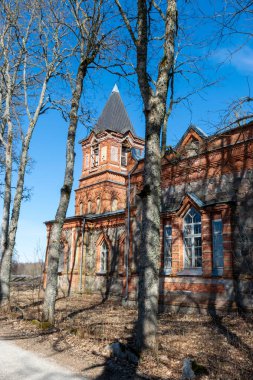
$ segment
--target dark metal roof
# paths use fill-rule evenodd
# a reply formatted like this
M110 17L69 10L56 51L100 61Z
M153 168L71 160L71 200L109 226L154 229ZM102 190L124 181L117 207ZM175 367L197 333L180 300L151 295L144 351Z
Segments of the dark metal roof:
M193 200L193 203L194 201L196 205L197 204L200 208L205 206L205 204L201 199L197 197L197 195L191 192L187 192L186 194Z
M73 220L76 221L76 220L80 220L80 221L84 219L89 221L95 219L103 218L103 217L120 215L125 213L125 211L124 209L120 209L122 210L110 211L98 214L88 214L76 215L68 217L65 218L65 222ZM53 223L56 221L54 220L44 221L45 224L49 223Z
M126 110L121 98L117 85L115 85L98 121L93 130L96 133L107 130L123 133L130 131L135 134L133 126L129 118Z
M219 204L223 204L232 203L234 202L233 197L232 195L228 196L219 196L219 198L215 199L208 200L204 199L200 199L197 195L191 192L187 192L186 194L176 197L170 197L169 199L163 206L162 212L175 212L179 210L186 195L188 195L194 202L196 204L200 207L198 208L203 208Z

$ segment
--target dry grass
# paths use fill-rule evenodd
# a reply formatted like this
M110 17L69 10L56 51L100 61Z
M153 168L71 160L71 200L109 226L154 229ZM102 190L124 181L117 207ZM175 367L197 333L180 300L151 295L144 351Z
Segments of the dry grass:
M56 324L54 329L45 330L28 320L38 319L40 315L40 300L35 289L30 290L26 287L22 289L13 289L12 303L18 307L8 316L8 320L1 324L0 334L11 336L27 347L31 347L36 350L46 352L83 374L94 379L135 379L139 378L162 379L180 379L183 359L189 355L197 362L198 379L247 380L253 379L253 344L252 315L242 316L235 314L215 318L210 316L161 314L159 320L158 348L155 353L145 353L142 357L137 368L130 364L109 358L104 354L106 345L117 340L130 345L133 340L133 329L137 311L133 309L127 309L113 301L102 303L100 298L87 295L78 295L67 298L62 298L57 301ZM22 315L23 319L16 319Z

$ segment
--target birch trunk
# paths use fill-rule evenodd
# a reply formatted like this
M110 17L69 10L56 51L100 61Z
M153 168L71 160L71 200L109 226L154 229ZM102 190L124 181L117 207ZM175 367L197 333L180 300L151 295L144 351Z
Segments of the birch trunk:
M7 61L5 73L7 87L5 110L3 117L3 126L7 123L7 142L3 145L5 145L5 170L4 191L3 212L2 216L1 235L1 240L0 251L1 255L0 272L0 305L8 304L9 296L9 291L8 291L10 279L10 264L6 260L5 253L8 245L9 223L10 216L11 198L12 169L12 162L13 140L13 126L10 117L10 108L12 87L11 84L11 80L9 72L9 65ZM4 126L1 132L1 136L3 138ZM6 59L6 53L4 50L5 57ZM4 142L2 138L0 139ZM0 44L3 46L3 43Z
M8 245L9 221L10 210L11 200L11 191L12 169L12 130L11 123L9 123L8 132L6 151L5 164L5 184L4 195L3 210L1 232L1 254L0 277L0 305L8 304L9 298L9 292L10 272L10 264L6 261L6 257L5 253Z
M10 79L8 73L6 76L8 84L7 88L8 88L6 100L6 103L4 119L6 120L7 126L7 142L3 145L5 145L5 168L4 193L3 210L1 232L1 243L0 248L1 258L3 257L3 253L7 247L8 235L9 220L11 200L11 193L12 171L12 161L13 139L13 127L12 123L10 119ZM4 142L2 138L1 137L1 141ZM0 296L1 294L1 288L0 290ZM2 137L3 132L0 136Z
M12 258L16 240L16 235L18 224L23 193L24 188L25 176L26 169L28 158L28 152L34 129L38 120L41 109L42 109L48 82L50 75L51 74L47 74L41 90L40 96L36 110L33 119L30 121L26 135L22 143L22 148L19 166L17 184L14 199L11 217L8 230L8 236L2 255L0 273L0 305L5 305L3 304L9 303L10 293L10 282L11 268ZM11 189L10 187L8 196L11 197Z
M85 59L79 66L76 81L76 86L73 94L70 115L70 121L67 138L66 159L64 181L61 191L60 199L54 222L52 227L48 245L49 245L48 255L47 276L47 281L43 306L43 313L42 317L44 321L49 321L53 326L54 322L55 306L57 291L58 269L60 250L61 234L63 225L66 215L73 183L73 177L75 154L74 149L77 125L78 123L78 112L83 86L83 82L86 75L89 62Z

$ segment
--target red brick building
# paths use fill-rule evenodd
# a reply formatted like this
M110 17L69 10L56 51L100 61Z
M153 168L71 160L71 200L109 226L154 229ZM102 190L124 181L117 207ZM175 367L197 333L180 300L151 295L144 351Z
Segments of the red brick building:
M208 136L195 126L190 126L174 150L167 152L162 163L161 255L160 276L160 300L161 306L175 310L194 309L202 310L211 309L233 309L237 307L252 309L253 293L253 123ZM81 141L83 157L83 165L75 200L75 215L65 220L62 239L62 252L59 270L59 286L67 290L80 292L99 293L103 295L115 295L129 301L136 301L142 201L139 196L142 186L144 141L135 135L134 129L129 119L117 88L115 87L94 129L89 136ZM52 222L46 222L49 238Z

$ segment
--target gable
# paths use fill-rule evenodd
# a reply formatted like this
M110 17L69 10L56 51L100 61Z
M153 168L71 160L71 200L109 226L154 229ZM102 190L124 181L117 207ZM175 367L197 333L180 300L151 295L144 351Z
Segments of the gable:
M176 149L178 150L189 147L194 146L194 144L197 145L205 140L208 136L199 128L193 125L190 125L176 146Z

